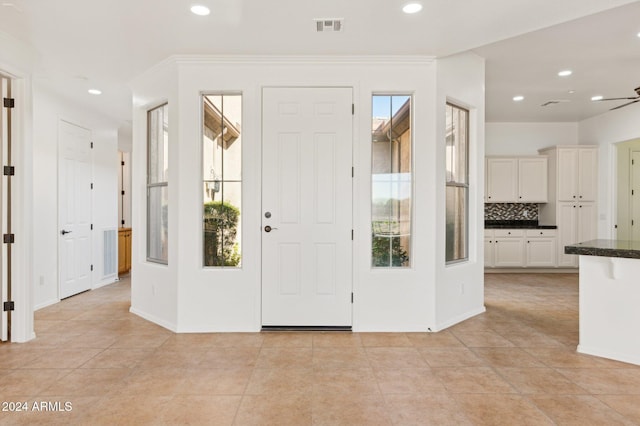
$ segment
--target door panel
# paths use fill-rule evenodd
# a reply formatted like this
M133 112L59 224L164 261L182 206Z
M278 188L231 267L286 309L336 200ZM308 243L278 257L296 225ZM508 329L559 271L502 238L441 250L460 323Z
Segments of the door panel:
M58 190L59 202L59 266L60 282L59 295L61 299L89 289L91 284L91 164L90 131L61 120L59 128L59 186Z
M348 88L264 88L263 93L263 119L262 270L262 323L266 326L351 326L351 299L352 159L352 90Z

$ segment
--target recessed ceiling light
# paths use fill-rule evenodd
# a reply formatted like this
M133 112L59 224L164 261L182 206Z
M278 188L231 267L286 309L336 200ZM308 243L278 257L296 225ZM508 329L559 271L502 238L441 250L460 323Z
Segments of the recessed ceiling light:
M89 89L88 92L89 93L93 95L98 95L102 94L102 91L98 89Z
M603 96L601 95L598 95L591 97L591 100L594 101L598 101L603 99Z
M210 14L210 9L207 7L203 5L193 5L190 9L192 13L193 13L200 16L206 16Z
M640 39L640 32L638 32L637 34L637 38L638 36Z
M558 71L558 76L564 77L569 76L573 73L572 72L571 70L563 70L559 72Z
M418 12L422 10L423 6L419 3L409 3L402 7L403 12L407 14L413 14Z
M575 92L575 90L571 89L572 90L568 90L569 95L570 94L574 94Z
M513 97L513 101L518 102L522 101L523 99L524 101L524 96L520 95L518 95Z

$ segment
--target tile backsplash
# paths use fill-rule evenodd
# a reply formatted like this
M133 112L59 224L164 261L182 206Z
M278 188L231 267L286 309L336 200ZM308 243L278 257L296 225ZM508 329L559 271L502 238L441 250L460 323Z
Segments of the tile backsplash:
M485 203L485 220L538 220L538 204L528 203Z

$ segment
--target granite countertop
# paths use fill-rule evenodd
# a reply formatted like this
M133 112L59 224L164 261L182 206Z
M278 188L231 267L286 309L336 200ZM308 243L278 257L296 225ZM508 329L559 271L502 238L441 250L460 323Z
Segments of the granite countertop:
M557 225L540 225L537 220L485 220L485 229L557 229Z
M565 254L587 255L609 257L629 258L640 259L640 241L601 239L597 239L565 246Z

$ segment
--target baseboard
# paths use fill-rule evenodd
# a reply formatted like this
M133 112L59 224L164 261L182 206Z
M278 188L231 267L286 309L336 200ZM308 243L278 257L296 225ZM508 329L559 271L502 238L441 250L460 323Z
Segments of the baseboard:
M58 303L60 302L60 299L53 299L51 300L50 300L40 304L34 306L33 310L36 311Z
M638 365L640 365L640 356L636 355L632 355L613 352L609 350L591 347L586 347L583 345L577 345L577 352L584 354L605 358L627 363Z
M153 315L138 310L130 306L129 312L134 314L148 321L152 322L165 328L175 333L177 329L176 325L168 322Z
M429 330L435 332L441 331L452 326L457 324L482 313L486 312L486 307L483 305L482 307L472 310L452 318L447 321L442 323L436 324L435 329Z
M494 273L498 274L501 273L525 273L529 274L536 273L578 273L580 269L576 268L485 268L484 271L486 273Z

